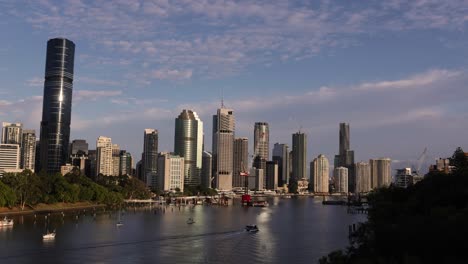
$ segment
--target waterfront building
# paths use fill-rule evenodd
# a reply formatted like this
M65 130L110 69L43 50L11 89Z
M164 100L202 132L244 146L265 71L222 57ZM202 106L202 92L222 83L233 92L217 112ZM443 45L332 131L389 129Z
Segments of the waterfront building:
M264 177L265 179L264 171L263 169L259 169L254 167L250 169L250 173L248 179L248 188L249 190L262 191L265 189L264 186Z
M183 193L184 189L184 171L185 167L184 162L184 158L177 155L171 153L163 152L158 155L157 163L158 171L157 178L153 184L152 187L158 190L163 191L171 191L173 192L178 190Z
M233 181L233 156L234 152L233 150L235 127L235 121L232 109L225 108L223 106L217 110L217 114L213 116L213 134L212 132L213 139L212 147L213 163L213 167L214 187L219 190L231 190Z
M366 193L370 192L372 188L371 185L371 177L370 164L365 162L357 162L355 166L355 170L356 188L355 192L358 193Z
M307 177L306 167L307 151L307 135L299 131L299 132L293 134L292 137L292 176L298 180L302 179Z
M273 151L272 160L277 162L278 166L278 186L283 186L284 184L288 184L289 180L290 169L289 156L289 152L288 145L286 144L275 143L274 146Z
M268 160L269 158L269 127L268 123L264 122L256 122L254 128L254 158L256 157L260 157L261 159Z
M371 188L373 189L385 186L389 186L392 182L391 167L391 159L387 158L380 158L376 159L371 159L369 162L371 170Z
M17 172L21 171L20 168L20 145L18 144L0 144L0 178L6 172Z
M323 155L321 153L318 157L313 160L310 164L310 180L312 181L313 187L313 191L316 193L329 193L329 162L327 158Z
M44 88L42 118L40 132L40 167L49 173L53 173L60 172L60 167L68 162L69 154L69 149L70 131L72 100L75 44L71 40L60 38L50 39L47 43L47 49Z
M412 185L413 185L413 175L411 169L412 168L405 168L401 169L397 169L396 171L395 180L395 186L402 188L406 188Z
M185 177L184 181L186 185L193 186L197 186L201 184L200 173L201 173L202 161L203 135L203 123L198 116L196 112L184 109L175 120L174 154L184 157L184 177Z
M157 170L158 150L158 131L155 129L144 129L144 143L142 157L142 170L140 173L140 179L148 186L154 187L156 183Z
M36 141L35 130L23 130L22 133L21 153L20 164L20 168L23 169L28 169L34 172L35 170L36 148Z
M202 157L202 165L201 180L201 184L202 186L207 188L211 188L212 176L212 155L209 151L204 151Z
M101 136L97 138L96 147L96 175L97 177L100 173L101 174L105 176L112 176L113 174L113 166L112 149L112 145L111 138L102 136Z
M278 163L275 161L267 161L266 163L265 188L268 190L277 190L278 188Z
M348 169L345 167L338 167L334 169L334 176L336 192L341 193L348 193Z
M22 142L22 123L16 123L2 122L2 137L1 144L17 144L21 146Z
M246 172L248 167L248 138L244 137L236 138L234 141L233 168L233 187L245 187L245 178L239 174L242 172Z

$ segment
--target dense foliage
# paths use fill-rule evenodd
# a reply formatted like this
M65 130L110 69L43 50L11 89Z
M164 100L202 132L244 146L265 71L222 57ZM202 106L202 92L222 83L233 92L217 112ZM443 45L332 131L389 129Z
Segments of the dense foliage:
M124 199L148 199L152 195L142 182L135 178L126 176L116 177L99 176L96 182L81 174L79 170L75 170L64 176L60 174L46 174L44 173L36 174L29 170L26 170L20 173L6 173L0 180L0 207L6 206L11 207L19 205L23 211L26 206L33 206L39 203L53 204L59 202L70 203L88 201L101 204L114 205L122 203Z
M368 197L370 209L367 222L361 225L351 237L350 241L351 245L346 252L338 251L332 253L320 260L320 264L336 263L468 263L466 236L468 232L468 161L460 147L451 158L451 164L455 166L454 170L448 175L441 172L432 172L426 175L425 179L413 186L406 189L397 188L393 186L376 190Z
M296 178L295 177L291 177L289 181L288 187L289 193L297 194L298 192L298 182Z
M184 195L189 196L194 196L198 195L209 196L217 195L217 191L211 188L204 187L200 185L196 186L192 186L186 185L184 187Z

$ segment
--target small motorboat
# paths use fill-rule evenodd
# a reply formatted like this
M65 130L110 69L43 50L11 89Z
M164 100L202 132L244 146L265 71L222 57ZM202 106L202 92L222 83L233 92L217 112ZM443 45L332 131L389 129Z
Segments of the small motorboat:
M43 240L51 240L55 239L56 232L55 231L53 232L47 232L47 233L43 235Z
M0 220L0 227L4 227L13 226L14 222L13 223L13 219L9 219L6 217L5 216L3 220Z
M250 233L257 233L259 230L257 226L255 225L246 225L245 230L246 231Z
M118 221L116 224L117 227L123 226L123 222L122 221Z
M187 224L193 224L196 222L191 218L190 217L187 221Z

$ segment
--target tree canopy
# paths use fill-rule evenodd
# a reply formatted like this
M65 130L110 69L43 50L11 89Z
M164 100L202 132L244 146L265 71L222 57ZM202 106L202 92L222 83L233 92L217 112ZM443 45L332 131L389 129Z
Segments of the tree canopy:
M81 173L76 169L63 176L60 174L47 174L43 172L36 174L29 170L25 170L19 173L6 173L0 180L0 208L5 206L12 207L16 205L20 206L23 211L26 206L33 206L39 203L44 203L51 204L59 202L70 203L88 201L103 204L114 205L122 203L124 199L147 199L151 197L151 193L142 182L135 178L128 176L112 177L102 176L95 182Z
M376 190L369 195L369 208L368 221L360 226L350 239L350 245L346 252L339 251L333 252L319 261L321 264L342 263L468 263L466 236L468 232L468 163L463 152L459 147L452 157L456 170L449 174L434 172L429 173L424 180L406 189L392 186Z

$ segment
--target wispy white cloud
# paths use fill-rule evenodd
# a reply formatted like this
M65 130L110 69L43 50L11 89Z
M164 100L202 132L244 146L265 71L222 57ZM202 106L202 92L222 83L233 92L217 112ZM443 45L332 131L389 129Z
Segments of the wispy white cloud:
M179 70L173 69L175 70L167 69L159 69L152 72L152 77L157 79L164 80L183 80L190 79L192 76L192 70Z
M75 98L73 99L76 100L90 100L94 101L102 97L107 98L121 95L123 91L119 90L79 90L74 93Z
M147 67L134 67L132 74L123 77L147 78L139 83L150 83L153 69L160 69L153 78L169 80L189 79L195 76L211 78L243 72L248 65L270 65L286 61L304 60L330 48L337 48L355 45L356 39L363 34L379 34L383 32L433 29L465 31L467 23L468 3L462 0L430 1L423 0L411 1L394 0L381 2L377 1L350 3L331 2L324 0L312 4L305 2L265 1L261 0L247 1L201 0L197 1L179 0L170 1L162 0L132 1L101 1L87 2L76 0L54 1L49 0L33 1L25 1L16 6L10 3L3 5L12 13L23 18L33 26L50 35L62 35L78 40L83 39L93 43L93 47L109 55L102 55L100 59L92 57L91 62L97 64L130 65L147 65ZM114 52L119 52L121 56L110 56Z
M40 87L44 85L44 79L39 77L35 77L33 78L32 78L26 81L26 84L31 87Z

